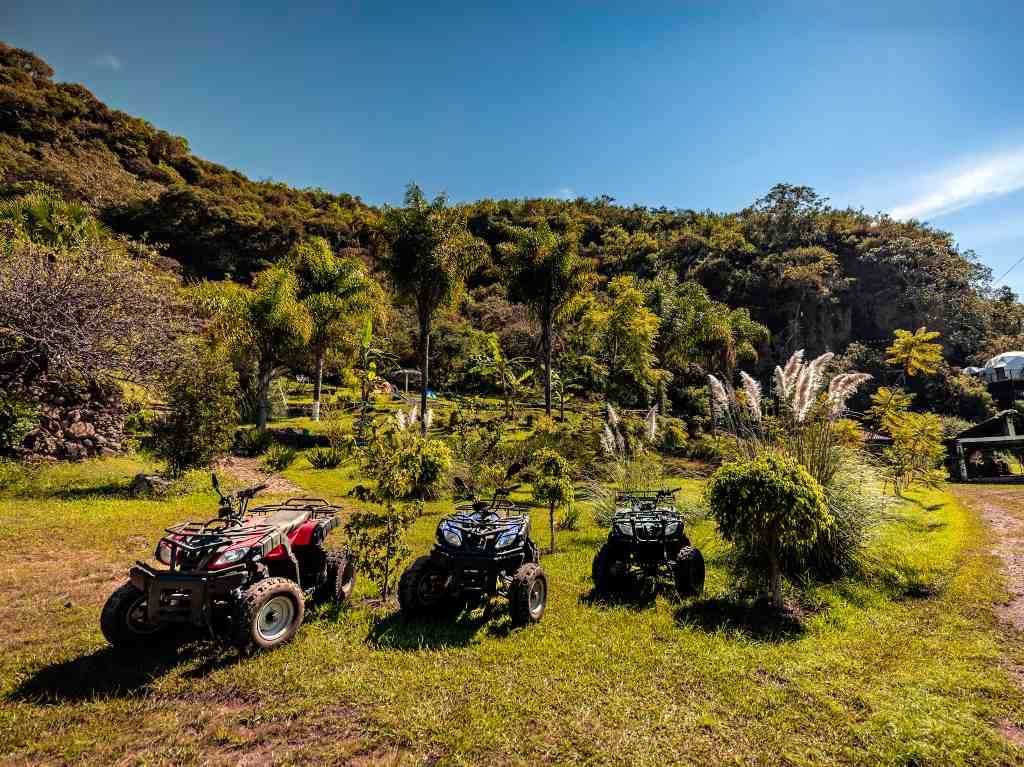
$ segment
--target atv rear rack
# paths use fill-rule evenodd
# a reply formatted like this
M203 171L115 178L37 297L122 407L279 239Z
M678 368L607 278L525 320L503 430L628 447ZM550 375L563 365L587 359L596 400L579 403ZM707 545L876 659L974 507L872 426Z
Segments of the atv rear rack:
M282 503L264 505L248 509L246 514L267 516L279 511L300 509L310 512L310 519L317 519L337 516L342 510L339 506L333 505L321 498L292 498Z
M666 499L673 498L678 491L677 489L660 489L654 490L617 491L615 497L615 503L618 505L629 505L634 506L643 503L651 503L656 504L661 501Z

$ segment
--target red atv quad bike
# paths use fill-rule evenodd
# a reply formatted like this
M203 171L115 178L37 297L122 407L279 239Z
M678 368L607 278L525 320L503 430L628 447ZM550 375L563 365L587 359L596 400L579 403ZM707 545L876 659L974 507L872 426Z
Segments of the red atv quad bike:
M205 629L215 638L237 646L243 653L276 647L290 640L304 619L306 602L341 602L351 594L355 583L354 559L347 550L325 548L325 536L338 525L338 508L321 499L294 498L282 503L248 509L249 501L266 486L262 485L224 495L215 474L212 484L220 497L218 517L205 522L190 522L168 528L155 549L155 557L164 567L155 567L140 561L129 570L129 580L109 597L99 620L103 634L114 647L139 647L178 626L191 625Z

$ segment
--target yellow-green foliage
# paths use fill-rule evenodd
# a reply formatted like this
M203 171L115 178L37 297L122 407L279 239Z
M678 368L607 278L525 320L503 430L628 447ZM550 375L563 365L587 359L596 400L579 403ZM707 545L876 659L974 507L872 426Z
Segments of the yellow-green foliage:
M923 326L913 332L900 329L894 330L894 341L886 350L887 362L900 368L909 376L914 376L919 373L930 375L935 373L942 361L942 345L932 342L942 334L936 331L929 331Z
M768 561L774 601L780 602L780 559L786 555L799 554L812 546L820 533L826 531L833 523L822 488L801 464L781 453L765 452L752 460L728 462L719 467L709 481L705 497L722 536L735 545L742 558L753 561Z

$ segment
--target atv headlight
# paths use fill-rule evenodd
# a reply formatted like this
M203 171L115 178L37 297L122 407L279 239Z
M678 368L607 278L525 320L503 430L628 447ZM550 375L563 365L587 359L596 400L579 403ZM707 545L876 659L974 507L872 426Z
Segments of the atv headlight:
M631 537L633 534L632 524L629 522L618 522L615 524L615 528L618 533L624 536Z
M156 548L154 556L160 562L166 565L171 565L172 546L168 541L161 540Z
M229 549L220 554L212 564L212 566L220 566L229 565L239 561L247 554L247 548L235 548L233 549Z
M498 549L506 548L514 544L518 537L520 532L519 528L515 528L502 533L497 539L495 543L495 548Z
M674 536L678 532L679 528L679 521L670 521L666 523L664 532L665 536Z
M449 545L456 548L461 547L463 542L461 532L455 528L446 524L441 527L440 531L445 542Z

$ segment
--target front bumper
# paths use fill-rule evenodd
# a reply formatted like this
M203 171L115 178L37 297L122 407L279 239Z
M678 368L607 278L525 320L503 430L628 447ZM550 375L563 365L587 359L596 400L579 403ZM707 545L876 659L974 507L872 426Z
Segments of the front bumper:
M448 551L439 547L434 549L431 556L434 562L450 573L455 587L466 591L491 593L495 591L498 576L503 573L510 574L516 570L525 558L524 550L521 545L497 555L496 553L478 554L462 551Z
M156 569L143 562L138 562L129 570L129 577L133 585L147 594L148 617L151 622L168 622L189 623L199 626L209 626L213 599L226 597L246 581L249 573L243 564L214 571L185 572Z

